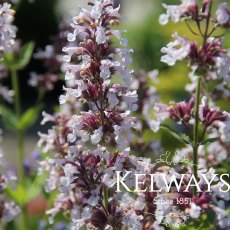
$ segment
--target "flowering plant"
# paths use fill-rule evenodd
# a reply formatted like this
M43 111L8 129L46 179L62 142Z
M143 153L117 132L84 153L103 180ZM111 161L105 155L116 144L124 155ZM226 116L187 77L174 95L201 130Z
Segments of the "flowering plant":
M184 23L194 39L180 36L177 32L172 34L174 41L163 47L161 61L171 67L179 61L186 61L191 72L189 76L191 82L183 86L190 97L179 102L172 101L168 104L162 103L157 84L162 84L161 71L131 70L132 56L136 49L130 49L125 30L120 29L123 17L120 13L120 6L115 6L114 0L88 0L88 8L80 8L79 15L61 23L60 32L44 50L38 49L33 56L36 61L42 63L42 71L32 68L28 84L36 89L38 97L34 106L22 112L22 104L18 72L31 65L34 43L21 44L16 38L17 27L13 25L14 11L7 2L0 6L1 79L11 73L12 90L0 85L0 95L5 102L0 106L3 124L16 132L18 147L18 171L8 170L0 176L1 193L0 218L2 229L17 229L17 221L20 230L32 228L44 229L81 230L87 229L126 230L134 230L193 229L197 226L201 229L226 229L230 228L229 209L230 191L228 168L224 163L229 161L230 123L230 114L216 105L220 100L229 97L230 69L230 54L224 46L224 37L221 32L229 30L230 24L230 12L226 3L222 3L216 8L213 0L205 0L200 3L195 0L182 0L179 5L162 4L166 12L159 17L160 24L166 25L170 21ZM63 92L59 99L59 106L52 115L43 111L41 125L50 125L48 131L38 132L39 138L37 149L30 158L26 159L24 145L25 132L35 123L44 106L48 93L56 88L59 83L63 86ZM164 145L164 138L167 134L172 137L173 145ZM154 133L164 131L161 141ZM10 108L9 103L14 103L14 109ZM5 166L5 162L1 159L0 163Z

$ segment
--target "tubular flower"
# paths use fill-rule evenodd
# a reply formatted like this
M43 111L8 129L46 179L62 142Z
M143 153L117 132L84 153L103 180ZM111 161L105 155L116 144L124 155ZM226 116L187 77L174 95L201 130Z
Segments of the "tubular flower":
M216 20L218 24L223 26L226 27L230 27L230 10L228 9L228 5L225 1L224 3L221 3L218 8L216 12Z
M177 33L176 33L171 36L176 40L172 42L171 42L166 46L168 47L163 47L161 50L162 53L166 53L164 54L166 55L162 56L161 61L168 64L170 66L176 65L175 64L176 62L180 60L180 61L186 59L189 55L191 51L191 43L186 39L179 36L178 35Z
M160 20L159 20L162 25L167 24L170 18L173 22L177 22L181 19L189 17L196 18L198 14L198 8L197 1L195 0L181 0L181 4L179 5L171 5L163 4L163 7L166 9L167 13L160 16Z

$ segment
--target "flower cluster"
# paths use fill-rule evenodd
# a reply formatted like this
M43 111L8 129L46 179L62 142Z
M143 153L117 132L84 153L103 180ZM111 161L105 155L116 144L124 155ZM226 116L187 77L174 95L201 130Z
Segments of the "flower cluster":
M158 70L154 70L147 73L144 71L135 72L134 74L134 78L132 82L131 87L132 90L136 90L138 95L138 108L136 112L148 117L151 112L151 110L155 103L159 98L159 96L156 91L157 91L155 86L149 86L149 84L156 83L160 82L159 81L158 76L157 78L159 72Z
M49 131L48 135L41 134L40 146L44 148L43 152L50 152L54 154L52 158L48 157L41 161L39 171L41 174L44 170L50 173L46 181L45 191L50 192L58 189L59 193L54 202L54 207L46 212L50 216L49 220L52 224L54 216L58 213L63 213L71 217L72 223L72 229L80 229L84 226L88 228L93 226L98 228L105 229L114 227L125 226L131 230L137 223L139 229L149 221L143 219L143 215L140 211L143 205L140 205L141 199L140 197L134 206L132 195L128 193L115 193L116 187L115 185L117 180L116 171L119 170L121 175L125 175L127 171L136 172L146 172L150 171L151 164L149 159L139 158L130 155L129 147L122 151L109 151L105 147L98 145L95 150L91 150L82 144L79 140L69 146L66 137L69 131L71 119L68 122L65 115L61 118L60 114L55 116L44 114L44 122L48 121L55 122L53 128ZM124 181L130 187L134 187L135 183L134 176L131 176ZM150 223L154 223L154 219L151 219ZM108 201L106 198L108 195Z
M19 214L20 212L20 208L12 201L6 198L3 194L5 189L8 185L10 180L12 180L12 179L7 177L4 175L0 175L0 187L1 189L0 194L1 192L0 201L0 214L1 212L0 218L1 222L5 222L3 221L9 222L16 218Z
M44 51L40 50L36 53L34 54L34 58L43 62L45 66L46 69L47 67L47 72L41 74L41 73L32 72L30 73L30 77L28 81L28 85L32 87L37 88L39 93L43 94L54 89L55 85L58 81L60 79L59 75L61 71L62 60L61 58L60 51L55 50L55 47L51 45L47 45Z
M161 60L171 66L175 65L176 62L180 60L187 60L192 68L193 70L190 75L190 77L193 83L187 86L187 90L192 93L195 88L195 83L197 74L202 72L204 76L203 79L204 84L215 81L217 81L216 85L211 96L215 99L218 99L222 96L229 97L230 65L230 56L228 51L223 46L223 38L215 37L215 33L219 28L228 29L230 20L229 11L227 3L221 3L216 11L215 15L212 17L209 1L203 1L203 5L201 10L198 9L198 4L196 0L193 1L182 1L182 5L163 5L167 10L167 14L161 15L160 20L161 24L166 24L170 18L175 22L182 20L191 20L196 23L198 32L194 30L187 24L190 30L194 34L199 35L205 38L205 41L200 47L196 41L190 41L184 37L180 37L177 33L173 34L174 41L169 43L166 47L162 48L162 52L165 54ZM206 29L202 32L202 23L205 19L208 23Z
M214 142L205 147L206 146L200 146L199 150L198 151L198 168L201 169L215 167L222 163L223 161L227 161L229 157L230 153L228 149L228 145L225 144L227 143L222 143L222 142L218 140ZM181 156L185 157L187 159L192 160L193 152L193 150L191 146L187 145L186 147L179 150L179 149L176 151L180 152Z
M51 223L53 218L58 212L63 212L70 215L73 223L74 229L81 229L84 225L88 227L93 226L102 228L108 225L109 227L121 226L123 218L126 214L122 208L120 207L118 193L116 196L114 185L116 181L115 174L115 170L119 169L125 173L126 170L136 170L136 161L129 158L128 155L129 151L118 152L113 154L109 153L106 148L99 146L95 151L84 150L84 147L79 145L75 148L72 148L70 153L63 160L58 163L52 162L47 162L53 170L59 165L59 177L56 175L49 179L51 183L47 190L51 191L57 187L60 189L60 193L56 199L54 208L47 212L50 216ZM133 178L126 182L133 186L134 182ZM106 203L106 192L109 199Z
M164 213L161 220L178 227L183 222L188 221L187 217L195 219L200 217L201 214L211 210L216 214L217 224L221 229L226 229L229 225L229 220L227 216L226 207L229 197L227 193L220 193L218 187L224 185L219 182L214 184L211 190L213 192L207 192L207 187L203 185L200 174L205 173L206 177L211 177L216 173L212 168L228 159L229 153L228 148L229 140L229 128L230 114L218 108L212 100L212 98L217 99L221 95L217 95L217 91L222 91L227 96L229 80L229 63L230 57L228 52L223 46L223 37L215 37L216 28L228 29L229 25L229 11L226 3L222 3L218 8L214 16L212 14L213 1L204 1L200 10L198 1L193 0L189 1L182 1L180 5L169 6L163 3L163 7L168 11L159 17L161 24L167 24L170 18L174 22L183 21L187 20L186 24L192 33L202 38L203 42L200 44L196 41L191 41L184 37L180 37L177 33L173 34L174 41L170 43L161 50L163 54L161 61L171 66L175 65L177 61L187 61L192 70L189 77L193 80L191 84L186 85L186 90L190 92L191 96L189 100L177 103L172 101L169 105L156 103L154 108L156 117L149 122L151 128L154 132L158 131L161 127L167 130L175 137L186 145L186 147L178 150L179 154L174 155L173 161L177 166L179 162L183 162L189 165L181 167L182 172L187 170L187 176L189 173L197 179L202 191L192 191L177 193L171 193L178 199L191 198L192 204L183 207L172 205L162 207L159 211ZM177 130L174 130L167 121L167 119L173 121L178 125ZM210 92L205 85L211 83L214 85L215 90ZM189 21L193 21L197 27L197 31L189 25ZM177 179L181 178L180 168L176 167ZM175 173L174 169L170 167L169 172L171 171ZM193 161L193 164L189 163L189 159ZM184 180L185 186L189 182ZM201 25L204 21L205 28Z
M127 170L135 171L139 165L135 159L129 157L129 146L132 136L131 130L135 125L130 113L137 109L137 95L135 90L131 91L127 86L131 81L131 70L126 66L132 62L129 54L133 52L127 48L116 48L112 42L112 37L117 37L122 45L127 45L127 40L121 37L124 31L114 30L109 27L119 24L120 17L119 8L113 8L113 2L109 0L98 0L88 3L92 6L90 11L82 9L78 17L74 17L72 25L74 32L67 35L69 43L63 50L66 54L63 58L66 63L65 67L66 71L65 77L66 81L65 94L60 97L60 102L64 111L68 111L70 116L62 113L52 116L45 114L44 122L49 121L55 122L53 127L47 134L41 134L40 144L44 152L54 152L54 158L48 158L40 163L40 170L49 171L46 188L48 192L58 189L59 193L55 200L55 207L48 211L51 223L56 213L60 212L68 214L72 221L72 229L80 229L84 227L109 228L122 226L122 222L127 222L126 212L121 207L119 195L114 193L113 185L116 181L115 170L120 170L123 174ZM83 144L89 140L89 136L92 144L102 144L91 150ZM120 150L111 151L102 145L114 146L116 142ZM85 107L85 111L81 112L74 110L77 103L81 109ZM134 180L130 178L129 183L133 186ZM71 117L74 112L78 113Z
M227 27L229 28L230 26L230 12L228 8L228 4L226 2L221 4L220 4L217 11L216 12L216 22L217 24L222 26Z
M153 155L158 156L162 153L162 147L160 141L156 140L153 140L149 142L146 142L143 137L143 130L147 132L150 128L149 127L148 121L151 117L152 109L157 101L158 101L160 97L155 86L155 84L159 82L158 76L159 70L153 70L149 72L146 72L142 70L140 71L134 72L134 77L131 85L130 86L132 90L136 90L138 95L138 108L135 113L136 122L136 126L134 131L135 133L135 140L131 144L131 148L136 154L140 154L142 157L144 152L145 156L149 154Z
M29 80L28 83L31 87L33 87L37 88L40 92L44 92L53 90L54 88L55 83L58 81L58 76L54 74L50 73L44 74L45 75L39 74L35 74L37 73L32 72Z
M179 20L186 18L191 18L196 19L198 16L198 5L196 0L181 0L181 4L179 5L171 5L163 4L163 6L166 10L167 11L166 14L162 14L160 17L160 23L163 24L163 25L168 23L169 19L170 19L174 22L179 22ZM204 5L203 8L205 7Z
M8 87L3 84L5 78L7 78L7 72L4 66L5 65L0 65L0 99L1 101L5 101L9 103L11 103L13 100L13 91L8 88Z
M16 218L19 214L20 213L20 209L15 203L15 202L7 198L5 191L8 186L12 186L13 184L17 179L13 173L12 172L8 172L6 175L2 174L3 166L5 165L5 161L3 156L3 152L1 148L0 151L0 164L1 168L0 181L0 219L1 223L4 222L9 222ZM2 141L1 132L2 132L0 129L0 142Z
M159 103L155 87L148 88L149 81L157 82L157 70L149 73L135 73L138 77L132 81L132 72L128 67L132 60L129 56L133 51L127 48L128 42L122 35L124 31L113 29L120 21L119 7L114 9L112 0L95 0L87 2L91 6L89 10L81 9L79 16L73 18L71 25L73 31L67 34L68 42L63 49L65 54L63 58L66 84L63 88L65 92L59 99L61 106L61 111L53 116L44 113L43 124L49 121L53 123L53 127L45 134L39 134L41 138L39 144L47 156L40 164L39 172L48 171L45 188L46 192L56 191L53 208L47 211L50 224L54 223L54 217L60 213L69 217L71 230L90 229L125 229L129 230L154 229L164 229L170 226L178 228L184 223L190 220L194 220L211 211L215 213L218 227L225 229L230 226L225 207L230 198L228 194L222 191L226 184L219 178L213 168L228 158L229 153L228 149L230 138L230 115L220 109L208 98L203 85L208 80L214 80L213 74L225 84L229 82L228 52L223 47L222 40L211 36L215 30L211 31L208 24L212 23L216 27L227 28L229 23L229 12L225 5L221 5L212 19L211 15L212 1L203 1L201 11L196 0L184 1L178 6L163 5L168 12L160 17L160 21L165 25L170 18L175 22L182 20L194 20L197 24L200 35L203 39L202 45L174 34L175 41L170 43L161 50L164 54L162 61L172 66L179 60L187 60L193 71L193 76L197 75L189 101L172 102L168 105ZM173 161L169 163L161 159L154 164L148 159L131 155L130 147L137 147L141 143L135 142L133 129L141 132L149 125L153 131L158 131L162 126L187 146L177 151L183 153L172 156ZM122 192L116 192L116 187L119 174L123 179ZM175 131L166 123L167 118L179 125ZM156 112L156 119L146 122L150 117L153 104ZM203 20L207 23L205 31L200 27ZM116 47L113 38L117 38L121 46ZM134 119L130 113L136 112L138 118ZM141 173L137 184L135 173ZM141 140L141 135L137 134L135 138ZM220 19L220 10L225 12ZM146 190L150 186L152 190ZM151 142L153 148L155 143ZM195 186L196 190L190 188Z
M198 0L181 0L181 4L179 5L171 5L163 4L163 7L167 10L166 14L161 14L159 22L163 25L167 24L170 18L173 22L178 22L181 20L186 20L191 19L197 21L201 21L208 18L210 13L209 8L210 4L209 6L210 1L208 0L203 0L201 10L199 10L199 5L197 1ZM225 27L225 28L229 27L230 23L230 15L228 7L228 4L225 2L219 5L214 17L213 16L212 20L215 24L216 27L221 26Z
M38 145L40 147L42 147L42 151L45 153L49 151L60 154L61 155L66 155L67 151L68 151L69 145L67 140L67 136L71 131L71 116L67 114L60 113L56 115L53 116L43 112L44 120L40 123L43 125L48 122L52 122L53 124L52 129L48 130L48 134L44 134L40 133L39 132L40 138Z
M133 118L128 115L137 109L137 96L136 91L132 91L127 87L131 82L131 75L132 71L127 67L131 62L129 55L133 51L127 48L117 48L112 45L112 37L117 37L122 46L127 46L127 40L121 36L124 31L111 29L111 26L119 24L120 17L119 8L113 9L113 1L97 1L91 3L92 7L91 11L84 10L76 17L73 20L72 26L74 29L73 33L68 33L68 40L72 42L78 39L78 46L68 46L63 48L63 51L67 53L63 59L67 62L65 78L68 84L74 81L74 87L64 88L67 94L60 96L60 103L64 104L69 97L74 97L87 103L89 107L89 111L83 112L79 115L74 116L74 125L73 134L69 136L70 140L74 140L77 138L87 141L89 135L93 144L103 141L112 141L114 138L121 148L127 147L131 138L130 131L134 126ZM115 80L114 74L117 74L116 78L125 83L123 84L111 83ZM75 59L79 60L77 64L73 63Z
M28 82L29 85L35 88L37 88L40 94L43 95L48 91L52 91L59 80L63 79L59 76L62 74L62 70L64 67L64 65L62 47L67 45L67 34L71 27L69 24L69 20L64 20L60 23L59 27L59 31L57 35L51 38L51 44L45 46L44 50L42 49L38 49L36 53L33 55L35 60L42 62L46 71L43 73L30 72L30 78ZM72 41L72 45L76 45L76 41Z
M161 60L171 66L175 64L179 60L183 60L187 59L189 61L190 65L197 68L201 71L201 70L206 71L207 76L214 78L222 79L229 84L230 78L229 79L230 74L229 65L230 61L230 57L227 51L222 47L222 41L218 38L210 37L199 49L196 42L191 42L185 38L180 37L176 34L173 35L175 42L170 42L166 47L162 48L162 52L165 53Z
M17 29L12 23L14 19L14 13L15 13L11 8L10 9L11 5L7 3L3 3L5 4L0 5L0 16L1 20L0 27L1 34L0 35L0 49L1 57L2 57L4 53L10 53L15 42L16 32Z
M150 125L151 129L155 132L159 130L161 126L168 117L173 121L180 125L190 128L194 125L195 114L194 103L194 98L191 98L190 101L186 102L185 101L177 103L173 102L168 106L164 104L156 104L154 108L156 112L156 120L151 120ZM229 142L229 128L230 117L229 113L220 111L218 108L208 106L207 97L203 97L202 101L199 107L199 120L203 127L203 138L206 133L215 135L216 132L220 132L218 136L222 142Z
M226 28L226 26L229 22L229 11L227 8L227 3L222 3L218 8L214 17L212 17L212 1L203 1L202 9L198 11L198 3L195 1L182 1L182 4L178 6L173 6L163 5L167 10L167 17L170 18L175 22L182 20L192 20L196 22L200 36L203 37L203 42L200 48L196 41L189 41L188 39L181 37L176 33L173 36L175 40L174 42L170 42L166 47L162 48L164 55L161 60L171 66L175 64L177 60L187 60L193 70L190 76L192 83L186 86L186 88L192 95L196 89L196 82L200 75L203 75L201 81L202 91L202 95L206 95L210 92L205 92L205 88L204 85L209 81L222 80L216 87L216 90L222 90L226 95L229 90L225 87L229 84L229 63L230 57L228 51L223 46L223 42L222 38L215 38L213 35L218 26ZM217 126L222 134L224 129L225 131L224 137L222 140L228 136L227 131L229 116L226 112L222 112L215 108L209 108L208 101L204 98L203 102L199 106L199 120L203 123L205 132L211 126ZM157 105L156 109L158 113L164 114L163 118L159 118L157 122L153 122L152 124L160 124L165 118L169 117L178 122L182 122L185 126L185 122L181 120L188 120L192 124L196 112L194 108L194 99L192 98L193 103L185 103L183 102L172 106L172 109L164 105ZM206 27L204 31L202 31L201 24L204 19L206 22ZM161 18L166 17L166 15L162 15ZM213 23L213 28L209 25ZM189 27L192 32L194 31ZM157 127L153 129L158 129Z

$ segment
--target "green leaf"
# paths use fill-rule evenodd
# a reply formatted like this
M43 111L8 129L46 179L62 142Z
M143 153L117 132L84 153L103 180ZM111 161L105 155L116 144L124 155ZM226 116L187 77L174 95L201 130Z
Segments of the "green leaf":
M25 203L25 199L27 191L22 185L18 184L16 189L12 189L12 188L8 186L6 189L6 192L10 198L16 202L16 203L20 205L24 205Z
M33 183L26 187L20 184L18 184L16 189L12 189L9 185L6 189L6 192L8 196L18 204L22 206L26 205L27 204L33 199L37 197L41 192L43 189L44 183L47 176L46 174L42 174L44 175L39 175L34 179Z
M214 142L218 140L218 138L209 138L205 140L200 143L200 145L203 145L208 144Z
M167 125L163 124L161 124L161 128L165 130L169 133L175 138L179 141L185 144L191 144L190 141L189 137L185 134L181 134L176 132Z
M17 70L21 70L25 68L28 64L29 63L32 56L35 45L34 42L29 42L25 44L24 44L20 50L19 54L8 53L4 55L4 60L0 63L5 65L4 66L9 70L13 70L11 69Z
M15 60L15 59L14 55L11 53L7 53L4 55L3 62L0 64L3 64L9 71L11 69L14 64Z
M42 106L37 106L30 108L26 111L24 113L21 117L17 125L17 128L20 130L27 130L29 128L35 123L39 116L42 108Z
M16 63L15 64L15 68L18 70L20 70L26 67L28 64L32 56L35 45L34 42L29 42L25 44L24 44L22 48L21 49L19 56L17 59Z
M2 119L3 123L3 126L4 124L5 128L10 129L15 129L17 124L17 120L15 115L12 110L11 110L8 108L2 105L0 105L0 115Z
M227 215L229 219L230 217L230 208L229 208L225 211L227 211Z
M34 180L34 181L28 190L28 191L25 198L25 203L28 203L35 198L40 194L43 188L45 181L45 180L47 177L47 175L45 174L43 175L37 175L35 179Z

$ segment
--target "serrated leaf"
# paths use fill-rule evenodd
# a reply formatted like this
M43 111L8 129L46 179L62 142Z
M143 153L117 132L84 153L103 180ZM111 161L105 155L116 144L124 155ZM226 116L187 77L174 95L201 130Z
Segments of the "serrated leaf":
M179 141L185 144L190 144L190 140L188 136L185 134L181 134L176 132L167 125L163 124L162 123L161 128L165 130L169 133L175 138Z
M42 108L41 106L37 106L35 107L29 108L28 110L24 112L24 113L21 117L17 125L17 128L21 130L27 130L29 128L35 123L39 116Z
M15 65L15 69L20 70L25 68L28 64L29 63L32 56L35 45L34 42L29 42L25 44L24 44L16 61Z
M15 115L12 110L11 110L8 108L2 105L0 105L0 117L2 118L3 124L6 127L4 128L11 129L15 129L17 125L17 120Z

